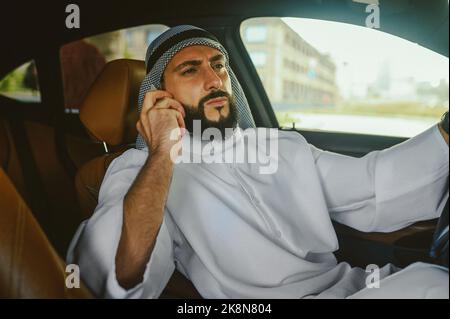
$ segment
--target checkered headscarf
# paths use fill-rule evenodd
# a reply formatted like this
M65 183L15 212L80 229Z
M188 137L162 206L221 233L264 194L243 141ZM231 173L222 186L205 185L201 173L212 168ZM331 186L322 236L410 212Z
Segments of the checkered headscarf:
M211 47L220 51L226 58L226 67L231 79L232 91L236 99L238 122L238 126L243 129L250 127L256 127L249 108L247 100L241 87L229 64L228 54L224 47L220 44L216 37L207 31L191 25L180 25L171 28L160 35L150 44L147 50L145 62L147 73L141 85L138 100L138 113L141 112L144 97L145 93L153 89L161 89L161 82L162 76L166 67L175 54L184 48L194 45L203 45ZM142 149L146 147L144 139L139 134L136 141L136 149Z

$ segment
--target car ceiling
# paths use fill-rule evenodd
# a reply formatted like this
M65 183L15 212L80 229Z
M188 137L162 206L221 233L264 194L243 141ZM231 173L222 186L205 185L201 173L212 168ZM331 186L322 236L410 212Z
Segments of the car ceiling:
M171 0L123 1L86 0L70 1L10 1L0 5L0 27L3 31L0 67L0 78L15 67L37 56L44 56L49 52L57 50L62 44L88 36L129 27L152 23L172 25L182 23L189 23L205 27L238 26L239 22L251 17L269 16L310 18L344 22L363 26L369 13L364 12L367 4L361 2L379 2L380 10L381 30L410 40L448 57L449 26L448 21L448 0L387 0L279 0L275 1L259 0L232 1L226 0L202 1ZM65 24L65 7L71 3L79 4L80 10L81 29L66 29Z

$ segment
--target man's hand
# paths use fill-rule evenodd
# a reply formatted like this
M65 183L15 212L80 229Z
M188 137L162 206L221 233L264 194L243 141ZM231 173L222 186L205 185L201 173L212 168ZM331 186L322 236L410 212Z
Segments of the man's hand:
M179 141L170 139L171 133L174 129L179 129L178 136L180 139L184 133L185 125L184 121L185 113L183 106L178 101L174 100L172 95L166 91L158 90L154 90L146 93L139 119L136 125L138 131L144 139L148 146L151 154L158 152L169 152L173 145Z
M441 133L448 146L449 144L449 133L448 135L449 119L448 112L446 112L443 116L441 121L438 126ZM444 129L445 128L447 129Z

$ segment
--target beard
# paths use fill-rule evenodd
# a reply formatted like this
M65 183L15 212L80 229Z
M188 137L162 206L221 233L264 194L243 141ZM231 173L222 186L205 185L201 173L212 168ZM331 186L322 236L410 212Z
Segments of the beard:
M186 116L184 120L186 128L192 135L193 131L194 120L199 120L200 126L200 130L202 134L206 129L211 128L215 128L219 130L223 139L227 138L226 133L226 129L231 128L234 130L237 126L238 119L236 101L235 96L223 91L214 91L201 99L197 107L182 104L185 110ZM219 119L216 121L209 120L206 116L204 110L204 104L211 99L218 98L221 97L228 97L229 112L227 116L220 115Z

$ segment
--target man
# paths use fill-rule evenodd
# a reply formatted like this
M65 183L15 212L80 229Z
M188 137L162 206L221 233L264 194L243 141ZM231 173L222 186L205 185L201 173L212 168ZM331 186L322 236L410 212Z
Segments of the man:
M380 269L380 289L366 288L367 275L364 269L353 268L346 263L337 264L333 252L338 249L338 242L330 218L363 231L395 231L414 222L438 217L448 196L448 137L441 127L436 126L406 142L386 150L373 152L362 158L355 158L322 151L310 145L297 133L280 131L277 139L261 135L261 130L249 129L258 139L245 139L241 129L252 125L243 93L229 66L228 55L214 36L201 29L190 26L177 26L165 32L150 45L146 55L147 75L141 87L137 149L128 150L109 166L100 190L99 203L93 216L81 225L69 249L68 262L79 264L82 277L95 294L102 297L125 298L155 298L160 295L175 268L188 277L204 298L296 298L311 297L332 298L395 297L399 298L436 297L448 298L448 270L435 265L418 263L401 270L390 264ZM200 132L216 128L228 146L208 148L214 155L231 152L239 155L242 150L254 150L270 142L277 141L278 151L268 157L277 163L277 169L267 174L260 174L262 164L249 161L241 163L217 163L205 160L198 163L174 163L181 156L188 158L195 157L197 151L189 146L200 138L194 135L196 119L201 121ZM201 142L202 148L221 141L218 137ZM202 152L202 159L209 159L211 152Z

